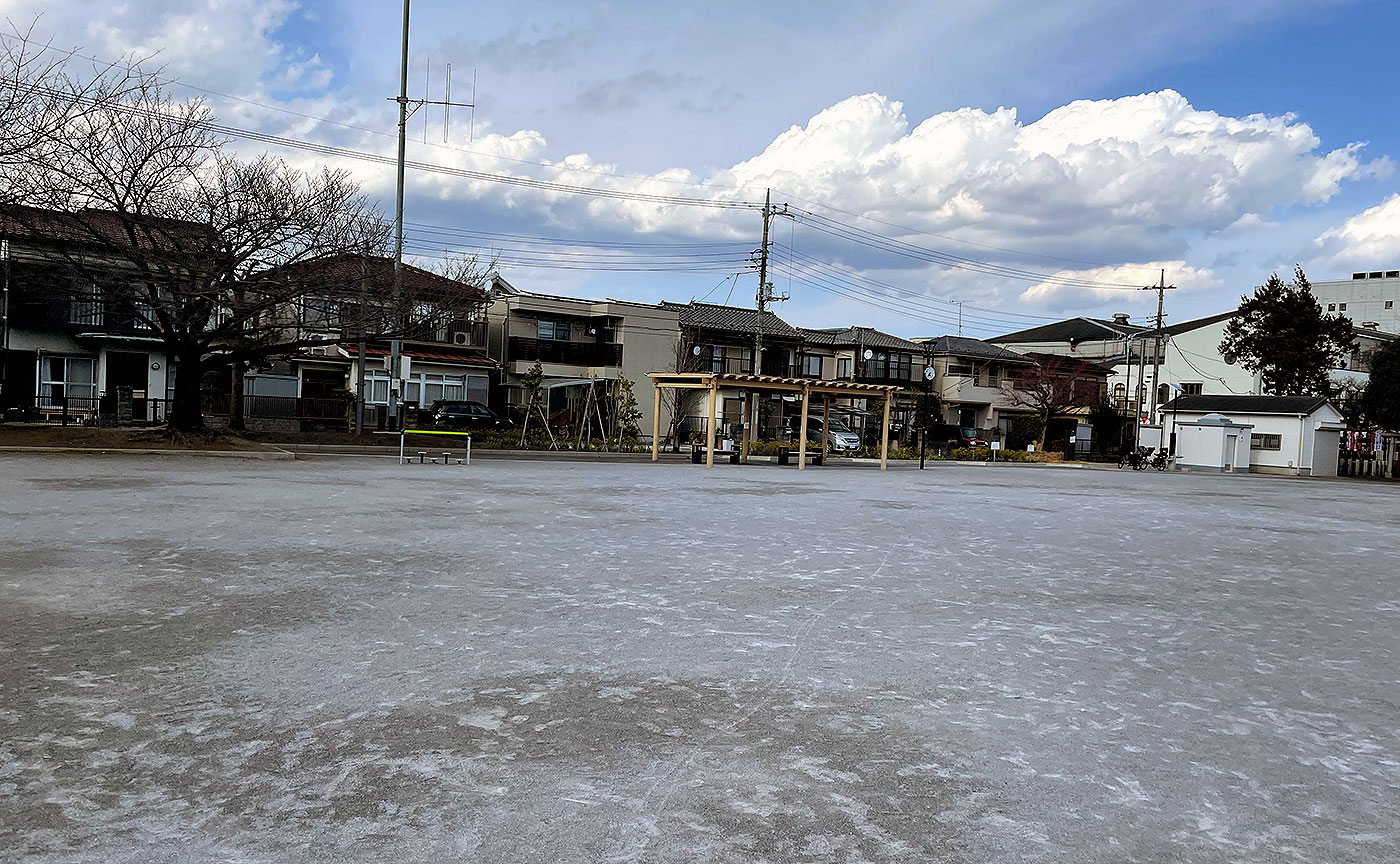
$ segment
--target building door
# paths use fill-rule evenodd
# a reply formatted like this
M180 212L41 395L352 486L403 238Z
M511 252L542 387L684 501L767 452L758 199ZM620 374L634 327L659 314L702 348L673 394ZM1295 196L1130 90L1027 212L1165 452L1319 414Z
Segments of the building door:
M977 409L973 408L962 408L959 413L960 425L966 427L976 427L977 417Z
M106 356L106 375L105 390L109 393L115 393L117 388L124 387L132 388L134 398L145 398L148 382L149 354L142 352L109 351Z
M1225 471L1234 472L1237 455L1238 435L1231 434L1227 434L1225 438L1225 463L1223 467Z

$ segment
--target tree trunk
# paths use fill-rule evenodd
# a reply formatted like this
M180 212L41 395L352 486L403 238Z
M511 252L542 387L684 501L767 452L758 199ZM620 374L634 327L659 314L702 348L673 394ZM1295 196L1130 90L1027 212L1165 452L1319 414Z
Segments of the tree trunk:
M201 432L204 428L201 393L203 366L202 352L197 349L178 349L171 353L177 365L169 424L172 430L189 434Z
M243 395L245 374L244 363L235 359L230 365L231 390L228 427L230 431L245 431L244 402Z

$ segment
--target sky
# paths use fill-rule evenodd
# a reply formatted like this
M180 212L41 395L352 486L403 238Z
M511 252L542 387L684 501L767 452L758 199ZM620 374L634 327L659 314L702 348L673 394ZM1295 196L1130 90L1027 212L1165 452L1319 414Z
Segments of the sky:
M426 107L410 121L408 158L442 170L409 170L405 221L408 252L426 267L450 255L478 253L521 290L616 299L753 303L758 277L749 258L759 246L765 193L787 213L772 219L770 283L789 298L774 307L791 324L819 327L870 325L902 336L996 335L1069 315L1154 314L1157 293L1140 289L1165 277L1168 323L1225 311L1271 274L1302 265L1314 282L1400 266L1400 112L1393 111L1393 61L1383 40L1400 26L1400 4L1362 0L1187 0L1129 3L1095 0L947 2L528 2L481 4L417 0L410 15L410 98L441 99L450 62L453 100L475 100L475 110ZM175 81L173 96L205 99L223 125L381 155L394 153L401 11L397 3L326 0L152 0L137 4L0 0L5 18L92 58L134 55ZM393 168L371 161L327 158L290 146L273 151L298 167L344 166L391 212ZM501 175L565 185L544 189L493 180ZM235 138L229 146L249 156L269 146Z

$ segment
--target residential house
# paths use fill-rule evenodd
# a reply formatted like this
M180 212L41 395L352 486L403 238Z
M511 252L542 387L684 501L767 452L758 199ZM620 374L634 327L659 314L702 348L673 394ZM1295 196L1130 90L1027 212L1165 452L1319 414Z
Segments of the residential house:
M914 399L923 388L923 369L926 364L924 347L914 342L864 326L854 326L845 328L823 329L801 328L803 343L799 370L802 377L875 384L895 385L903 388L897 395L891 407L891 433L895 440L907 437L914 409ZM877 400L852 398L832 400L831 412L861 434L866 443L875 443L879 435L883 414L883 404Z
M521 291L497 276L488 318L490 355L501 360L500 379L494 405L499 412L523 407L527 398L520 379L538 362L543 372L547 414L561 422L576 422L590 403L586 393L591 387L607 413L606 387L624 377L631 382L647 435L656 395L645 373L674 368L680 334L677 309L615 300L582 299ZM664 424L670 423L669 411L662 410Z
M676 314L680 337L678 356L686 367L683 371L770 375L782 377L801 377L804 340L802 332L770 311L691 301L687 304L661 302L658 307ZM743 394L737 390L724 390L717 408L725 432L735 433L744 421ZM777 438L786 417L799 413L801 409L780 401L760 416L757 437ZM703 431L708 419L692 399L683 399L676 412L684 418L679 431L682 437ZM763 347L761 367L756 368L754 360L756 343L761 333Z
M944 422L978 429L983 437L1005 441L1009 436L1009 425L1013 416L1026 414L1028 409L1018 406L1007 397L1004 387L1017 371L1035 366L1035 361L1022 354L983 340L960 336L941 336L913 340L927 352L935 371L933 389L942 401ZM994 429L1000 429L1000 435L992 434Z
M117 222L100 211L88 210L75 214L16 206L0 210L0 270L3 280L0 313L0 413L30 416L68 414L116 416L129 411L133 420L162 420L173 377L149 307L131 300L129 290L114 291L115 286L129 287L135 277ZM163 220L162 231L201 231L201 226Z
M282 395L322 401L316 420L325 425L343 428L350 413L345 409L362 395L367 427L383 426L387 421L389 402L396 389L407 414L439 400L490 401L490 381L499 364L488 354L486 313L492 284L470 285L403 263L398 282L401 293L412 299L400 341L400 380L396 388L390 372L391 341L374 335L375 314L388 315L395 284L393 260L385 256L344 255L289 265L274 272L272 277L311 281L328 286L325 297L306 296L281 313L284 342L319 342L272 360L246 375L245 395Z

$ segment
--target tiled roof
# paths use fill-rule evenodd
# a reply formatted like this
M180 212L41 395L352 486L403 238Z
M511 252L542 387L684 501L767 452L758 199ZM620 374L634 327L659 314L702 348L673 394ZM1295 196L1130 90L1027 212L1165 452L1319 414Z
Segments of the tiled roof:
M1244 395L1202 395L1182 395L1160 407L1163 411L1216 412L1226 414L1285 414L1289 415L1310 414L1329 402L1325 396L1266 396Z
M191 243L200 244L193 249L201 250L214 240L214 232L209 226L195 222L146 216L123 215L113 211L85 208L69 212L18 205L0 206L0 234L39 241L67 242L116 248L133 248L133 234L136 248L177 252L187 249Z
M393 260L385 256L362 256L348 253L314 260L299 262L259 273L254 277L260 279L277 279L285 276L340 287L352 286L363 279L369 291L389 293L393 285ZM466 284L407 264L402 264L402 287L411 294L428 295L441 294L465 297L478 294L483 300L488 295L481 287Z
M994 337L988 341L996 343L1051 342L1077 342L1091 340L1103 340L1121 338L1127 335L1144 332L1147 328L1097 319L1077 317Z
M761 331L765 336L795 339L802 338L802 332L767 310L761 314L755 309L704 303L693 301L687 304L674 303L663 301L659 305L662 309L677 310L680 326L743 333L756 333Z
M1229 310L1229 311L1172 325L1164 326L1161 331L1161 335L1173 336L1185 333L1229 319L1238 314L1238 310ZM1143 331L1144 335L1156 335L1158 331L1154 329Z
M920 352L924 349L919 344L865 326L854 326L845 328L823 329L799 328L806 342L818 345L828 345L841 347L860 346L910 352Z
M922 341L933 354L949 354L961 356L1000 360L1008 362L1034 363L1026 356L979 339L968 337L947 335Z

